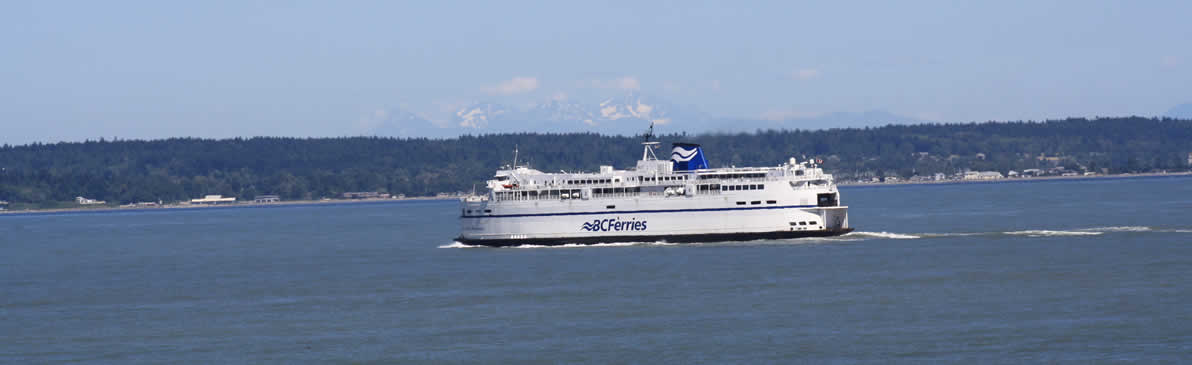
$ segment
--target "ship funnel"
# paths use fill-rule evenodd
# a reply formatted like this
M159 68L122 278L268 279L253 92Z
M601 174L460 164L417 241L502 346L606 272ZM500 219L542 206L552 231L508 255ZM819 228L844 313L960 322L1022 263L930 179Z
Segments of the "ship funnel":
M689 143L673 143L671 158L674 171L687 171L708 168L708 164L702 152L701 145Z

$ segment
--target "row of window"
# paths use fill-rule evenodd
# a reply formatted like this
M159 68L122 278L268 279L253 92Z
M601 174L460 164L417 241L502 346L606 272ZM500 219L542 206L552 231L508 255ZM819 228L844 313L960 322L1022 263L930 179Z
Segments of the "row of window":
M639 176L637 180L647 182L666 181L683 181L688 179L690 177L687 175L679 175L675 176L669 176L647 177Z
M792 226L802 226L811 225L813 226L818 225L817 221L801 221L799 222L790 222L791 227Z
M636 181L647 182L670 181L681 181L688 180L690 177L686 175L677 175L675 176L662 176L654 177L638 176ZM613 182L612 179L582 179L578 180L566 180L565 183L574 185L577 184L589 185L596 184L608 184Z
M761 201L750 201L752 202L748 202L749 205L759 205L763 202ZM777 201L773 200L768 200L767 199L766 204L777 204ZM736 205L746 205L747 203L746 201L738 201L737 200Z
M744 185L722 185L721 188L722 191L730 191L753 190L764 190L765 186L764 184L746 184Z
M536 190L514 191L496 192L495 196L497 200L520 200L575 199L581 198L581 190L577 189L552 189L550 190ZM616 187L614 188L595 188L591 189L593 197L636 195L641 193L641 187Z
M553 189L551 190L535 190L519 191L497 192L495 196L497 200L532 200L555 199L559 199L580 198L580 189Z
M766 173L728 173L724 174L712 174L698 175L698 179L739 179L762 178L766 178ZM673 175L671 176L659 176L655 177L651 176L638 176L637 181L645 182L674 181L683 181L691 179L691 175ZM612 179L581 179L577 180L566 180L565 183L574 185L577 184L608 184L612 182Z
M532 200L555 199L573 199L581 197L579 189L554 189L550 190L536 190L514 191L496 192L496 200ZM702 192L725 191L764 190L765 184L722 185L718 184L699 184L696 190ZM592 197L637 195L641 193L641 187L612 187L608 188L592 188Z
M763 178L767 175L764 173L727 173L725 174L709 174L699 175L699 179L733 179L756 178Z
M592 192L594 196L608 195L629 194L635 194L640 193L641 189L640 187L618 187L614 188L593 188Z
M707 184L701 184L696 186L698 191L732 191L755 190L765 190L765 184L755 184L733 185Z
M583 180L568 180L564 183L569 184L607 184L613 181L610 179L585 179Z

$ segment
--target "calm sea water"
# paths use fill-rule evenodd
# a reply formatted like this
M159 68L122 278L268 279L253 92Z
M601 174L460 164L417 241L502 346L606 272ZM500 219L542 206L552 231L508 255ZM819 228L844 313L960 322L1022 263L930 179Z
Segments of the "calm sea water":
M1151 178L1082 181L850 188L842 190L858 232L841 238L682 245L630 244L553 248L461 248L450 239L457 234L456 202L406 202L326 206L0 216L0 363L96 362L101 363L347 363L370 362L656 363L1053 362L1192 362L1192 178Z

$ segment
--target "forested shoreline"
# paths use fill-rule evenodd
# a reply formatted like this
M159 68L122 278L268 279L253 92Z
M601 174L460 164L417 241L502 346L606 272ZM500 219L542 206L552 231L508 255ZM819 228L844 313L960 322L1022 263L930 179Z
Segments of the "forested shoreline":
M278 194L284 199L314 199L340 196L343 192L372 191L419 196L470 190L488 178L498 166L510 163L515 147L520 150L520 162L544 171L595 171L598 165L611 164L619 168L631 167L640 156L641 136L608 136L584 133L570 134L523 133L469 136L447 139L360 137L326 138L265 137L221 139L174 138L159 140L103 140L0 147L0 200L49 207L82 196L115 204L144 201L180 201L214 193L246 200L262 194ZM702 144L711 166L774 166L793 156L822 159L827 170L844 179L892 176L905 178L936 173L952 174L966 170L1008 171L1063 166L1070 170L1121 173L1188 170L1192 143L1192 120L1129 118L1070 119L1044 122L994 122L967 124L894 125L860 129L758 131L753 133L688 135L664 134L657 138L665 144L682 141Z

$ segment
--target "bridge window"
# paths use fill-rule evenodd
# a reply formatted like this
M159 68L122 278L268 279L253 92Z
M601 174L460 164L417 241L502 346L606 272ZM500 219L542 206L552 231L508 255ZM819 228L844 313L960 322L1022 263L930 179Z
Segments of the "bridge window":
M774 200L767 200L766 203L769 204L776 204L776 201Z
M751 205L757 205L761 204L761 201L753 201L752 200Z
M837 206L838 204L837 195L834 193L822 193L817 195L817 205L822 207L829 206Z
M746 205L746 202L744 201L738 201L737 200L736 205Z

